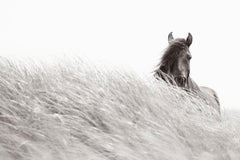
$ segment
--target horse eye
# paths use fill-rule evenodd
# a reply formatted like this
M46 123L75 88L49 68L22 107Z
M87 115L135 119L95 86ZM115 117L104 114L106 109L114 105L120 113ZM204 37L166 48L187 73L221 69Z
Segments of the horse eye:
M187 57L188 60L191 60L192 57L189 55Z

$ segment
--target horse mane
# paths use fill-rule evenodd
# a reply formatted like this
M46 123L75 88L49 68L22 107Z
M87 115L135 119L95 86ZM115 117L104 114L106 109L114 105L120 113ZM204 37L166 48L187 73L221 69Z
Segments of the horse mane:
M174 39L165 50L161 59L158 65L157 65L155 70L154 71L155 74L159 72L159 70L163 70L164 69L160 67L164 67L166 71L169 70L171 70L172 65L178 57L179 55L179 51L182 50L188 50L188 46L186 44L186 40L184 39Z

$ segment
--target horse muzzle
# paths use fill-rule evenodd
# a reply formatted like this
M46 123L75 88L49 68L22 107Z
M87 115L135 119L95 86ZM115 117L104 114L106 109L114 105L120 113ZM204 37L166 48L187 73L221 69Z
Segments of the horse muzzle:
M178 86L181 87L186 87L187 80L188 79L182 76L178 76L180 77L175 77L174 79Z

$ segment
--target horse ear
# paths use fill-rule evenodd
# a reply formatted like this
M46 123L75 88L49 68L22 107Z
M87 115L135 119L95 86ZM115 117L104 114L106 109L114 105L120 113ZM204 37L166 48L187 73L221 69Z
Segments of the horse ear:
M192 43L192 38L193 40L191 33L188 33L188 38L187 36L186 43L189 48Z
M168 36L168 41L169 43L174 39L171 31Z

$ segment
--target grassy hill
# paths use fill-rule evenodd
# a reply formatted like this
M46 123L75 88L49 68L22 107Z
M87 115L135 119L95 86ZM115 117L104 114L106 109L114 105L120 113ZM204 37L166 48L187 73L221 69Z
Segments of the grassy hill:
M28 61L21 62L0 57L0 160L7 160L131 160L188 160L197 159L210 160L215 159L219 160L240 159L240 117L236 111L224 111L220 117L215 110L196 95L191 95L179 89L167 85L161 81L157 81L152 77L142 78L134 73L101 67L93 66L76 57L59 59L52 63Z

